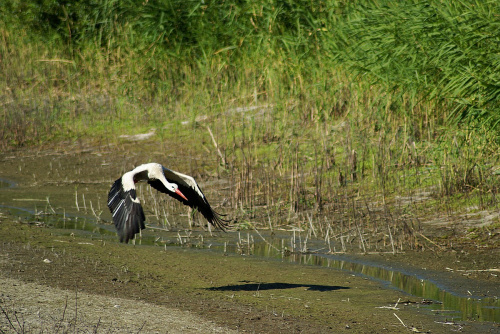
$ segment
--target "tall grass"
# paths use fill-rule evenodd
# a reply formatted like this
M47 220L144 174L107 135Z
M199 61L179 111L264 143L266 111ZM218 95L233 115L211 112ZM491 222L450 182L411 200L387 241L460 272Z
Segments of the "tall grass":
M148 95L165 93L171 89L159 64L167 63L180 71L185 66L198 70L205 76L217 74L207 71L214 62L218 64L218 72L240 80L239 69L255 62L263 69L276 74L283 89L293 88L293 82L315 78L314 70L326 67L340 67L383 85L395 93L411 95L414 104L405 106L408 115L412 114L418 100L425 99L433 101L440 116L467 122L471 126L483 126L497 132L500 120L499 103L499 77L500 61L497 56L500 40L498 35L500 6L497 1L482 1L466 0L450 2L432 1L407 1L403 3L381 0L366 0L353 3L340 1L314 2L292 1L241 1L237 3L213 1L120 1L110 0L99 2L84 0L67 3L63 1L48 0L41 3L28 1L11 1L0 5L0 12L7 26L26 29L40 39L64 49L66 56L77 62L83 51L99 47L109 67L125 57L132 57L147 80L155 83L146 89ZM268 73L263 72L260 80L262 85L269 82Z
M351 69L361 75L370 74L375 81L385 84L389 89L402 89L422 98L444 102L444 113L455 119L466 121L473 126L485 126L498 133L500 120L499 103L500 99L499 80L500 59L498 57L500 38L498 31L500 27L500 4L495 1L483 1L465 0L452 2L434 1L407 1L403 3L391 1L364 1L350 6L346 11L346 17L336 23L335 32L341 38L334 38L330 50Z
M0 26L1 86L0 145L4 148L42 143L53 139L104 138L110 140L124 133L145 132L154 126L163 151L175 147L189 156L211 155L213 160L201 161L194 159L183 169L202 179L208 176L205 169L218 165L216 175L229 179L231 187L223 189L226 204L242 227L255 225L274 228L284 225L317 234L333 243L332 250L342 251L355 244L361 251L434 247L422 236L422 221L498 207L498 107L496 79L498 44L493 33L499 11L495 2L476 3L407 2L403 4L386 1L332 2L274 1L207 2L191 1L78 1L62 5L57 1L45 1L40 7L33 2L15 1L0 5L3 20ZM463 123L449 122L458 117Z

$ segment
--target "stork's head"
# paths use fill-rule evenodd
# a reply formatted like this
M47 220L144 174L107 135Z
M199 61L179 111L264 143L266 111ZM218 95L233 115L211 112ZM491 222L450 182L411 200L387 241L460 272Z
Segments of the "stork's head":
M174 183L171 183L167 182L166 185L167 190L171 191L171 192L175 193L181 197L185 200L188 201L188 200L180 190L178 189L178 185Z

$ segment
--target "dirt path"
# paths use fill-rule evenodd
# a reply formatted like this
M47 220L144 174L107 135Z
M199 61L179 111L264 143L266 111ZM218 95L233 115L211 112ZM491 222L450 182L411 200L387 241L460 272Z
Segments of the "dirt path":
M1 294L0 294L2 311L5 315L0 317L0 329L7 333L15 332L30 333L175 333L236 333L237 331L222 327L191 312L135 300L117 298L60 289L34 283L28 283L15 279L0 277Z

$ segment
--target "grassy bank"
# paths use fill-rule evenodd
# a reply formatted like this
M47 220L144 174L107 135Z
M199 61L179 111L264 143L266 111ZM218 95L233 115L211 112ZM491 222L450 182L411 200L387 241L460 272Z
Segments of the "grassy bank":
M363 1L353 5L335 1L319 4L294 1L222 3L176 2L102 2L78 1L71 5L49 0L40 6L16 1L1 5L0 36L2 109L0 139L2 149L63 140L102 140L116 142L119 135L156 131L154 139L166 153L187 144L195 154L216 156L213 174L232 180L226 204L242 228L254 225L273 228L290 224L317 236L338 241L336 251L345 250L344 243L357 243L362 251L436 247L420 235L425 220L462 220L465 214L479 215L484 210L498 209L499 166L498 159L498 65L498 4L465 2L449 5L430 1L397 5L387 1ZM498 217L493 217L494 231L498 231Z

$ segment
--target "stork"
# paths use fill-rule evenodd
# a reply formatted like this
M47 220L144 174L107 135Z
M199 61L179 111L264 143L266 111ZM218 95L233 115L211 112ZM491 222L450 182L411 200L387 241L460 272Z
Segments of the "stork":
M221 215L214 211L200 188L196 182L192 177L169 169L157 163L143 164L128 172L114 182L108 194L108 206L112 214L113 220L121 242L128 243L129 240L134 239L136 233L145 228L144 222L145 218L144 212L139 200L137 197L135 183L142 181L147 181L149 185L161 192L169 195L182 203L198 210L207 220L212 225L224 231L227 226L227 221L221 218Z

